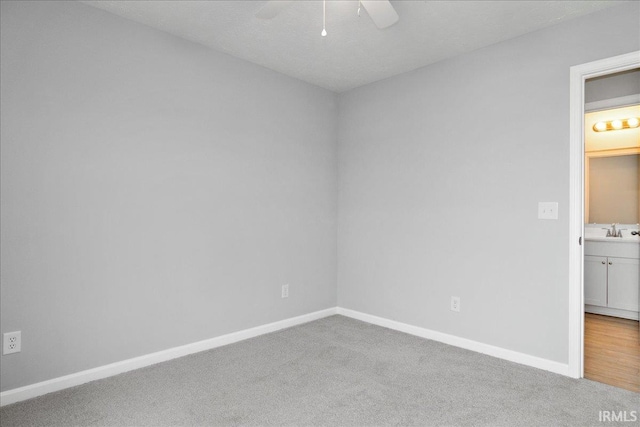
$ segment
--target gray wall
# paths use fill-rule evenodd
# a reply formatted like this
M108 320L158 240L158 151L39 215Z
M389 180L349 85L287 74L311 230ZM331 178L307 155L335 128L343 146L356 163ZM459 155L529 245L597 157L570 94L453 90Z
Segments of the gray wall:
M631 95L640 94L640 69L635 69L609 75L602 76L587 80L585 84L585 103L605 100L615 98Z
M1 261L1 332L22 330L23 352L1 358L2 391L105 364L330 307L336 306L337 96L332 93L78 3L1 2ZM280 285L290 283L290 298L280 299Z
M603 224L611 223L636 224L640 222L640 211L639 194L640 176L639 171L640 155L631 155L604 157L594 157L589 160L589 222Z
M338 302L340 306L564 363L568 361L569 197L569 66L639 50L638 23L640 4L636 2L599 12L345 93L340 97L339 158ZM559 221L537 220L538 201L559 201ZM461 296L461 313L450 310L450 296Z

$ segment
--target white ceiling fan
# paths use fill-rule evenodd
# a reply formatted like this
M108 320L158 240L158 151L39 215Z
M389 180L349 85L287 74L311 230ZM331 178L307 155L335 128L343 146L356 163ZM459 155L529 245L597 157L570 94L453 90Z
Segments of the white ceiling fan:
M360 0L358 8L358 17L360 14L360 4L363 6L377 27L383 29L391 26L399 20L399 16L391 4L389 0ZM277 16L283 10L291 4L294 0L270 0L257 12L255 16L260 19L271 19ZM326 30L323 28L322 36L326 36Z

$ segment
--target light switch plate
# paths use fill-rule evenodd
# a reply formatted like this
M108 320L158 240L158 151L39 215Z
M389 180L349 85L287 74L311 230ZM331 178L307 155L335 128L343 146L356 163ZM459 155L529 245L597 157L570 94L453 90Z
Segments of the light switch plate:
M558 220L558 202L538 202L538 219L545 219Z

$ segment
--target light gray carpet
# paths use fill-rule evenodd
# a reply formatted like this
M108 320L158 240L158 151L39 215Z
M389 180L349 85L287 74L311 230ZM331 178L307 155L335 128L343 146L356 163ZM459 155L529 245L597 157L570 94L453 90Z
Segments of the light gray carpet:
M640 395L587 380L575 380L339 316L333 316L318 321L47 395L0 409L1 426L58 425L162 426L167 425L320 425L345 426L400 425L583 426L616 424L598 422L599 410L626 411L640 410ZM628 426L639 423L621 423Z

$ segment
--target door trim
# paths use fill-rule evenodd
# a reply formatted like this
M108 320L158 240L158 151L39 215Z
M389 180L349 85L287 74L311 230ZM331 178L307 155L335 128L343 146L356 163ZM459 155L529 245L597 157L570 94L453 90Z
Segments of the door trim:
M585 111L584 94L584 84L587 79L640 67L640 50L630 53L570 67L570 161L569 170L570 174L569 227L569 299L568 370L569 376L581 379L584 375L583 357L584 341L584 297L583 280L584 246L578 243L583 236L584 224L584 115Z

